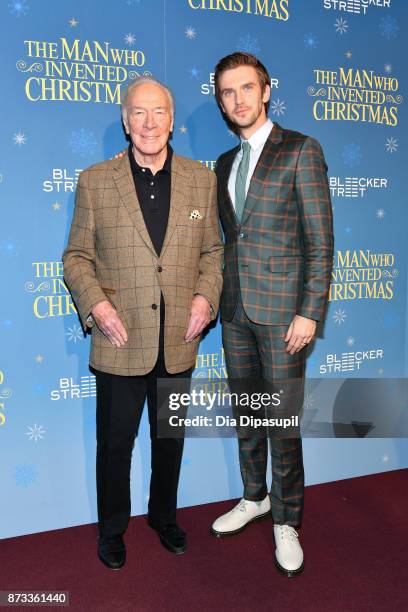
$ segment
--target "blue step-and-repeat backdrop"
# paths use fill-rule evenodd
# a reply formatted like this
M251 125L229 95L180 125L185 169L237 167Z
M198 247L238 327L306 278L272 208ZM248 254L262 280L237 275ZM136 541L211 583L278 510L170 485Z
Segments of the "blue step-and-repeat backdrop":
M309 378L397 378L406 375L407 214L405 189L406 151L407 2L400 0L76 0L61 3L50 0L3 0L1 8L2 107L0 181L0 290L0 538L93 522L96 518L95 467L95 384L87 365L90 338L85 338L63 277L61 254L66 243L74 206L75 185L82 168L111 157L126 145L120 118L120 95L128 80L144 73L152 74L173 88L176 101L176 120L172 144L177 153L197 159L212 169L219 154L235 145L237 139L226 127L214 102L213 70L218 59L238 49L257 54L268 68L272 79L271 118L283 126L312 135L322 143L328 164L335 223L335 254L329 308L322 338L317 341L308 362ZM408 466L407 440L382 439L369 436L365 439L304 439L307 484L311 484ZM185 506L237 497L242 494L236 439L187 439L181 474L179 506ZM134 450L132 473L132 514L145 513L149 479L150 441L145 417ZM201 343L195 376L214 378L225 376L219 324Z

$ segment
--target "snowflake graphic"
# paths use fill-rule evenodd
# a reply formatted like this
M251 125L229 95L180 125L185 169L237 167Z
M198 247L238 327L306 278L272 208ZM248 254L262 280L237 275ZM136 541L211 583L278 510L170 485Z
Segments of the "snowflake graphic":
M124 36L125 45L132 46L135 44L136 40L135 34L129 33Z
M389 40L392 38L396 38L399 28L398 23L396 18L390 15L386 15L386 16L382 18L379 24L379 28L382 36Z
M140 3L140 0L125 0L125 3L129 6L135 6Z
M28 431L26 433L30 440L34 440L36 442L40 439L42 439L45 432L45 431L41 425L39 425L39 426L35 424L34 426L30 427L28 427Z
M336 324L340 325L345 322L346 317L346 313L345 310L341 309L339 309L335 311L333 315L333 319Z
M191 78L198 78L199 72L199 70L195 67L194 67L189 70Z
M304 36L304 43L305 47L311 50L317 47L318 43L318 39L317 38L314 34L310 33Z
M28 13L29 9L28 5L26 4L25 0L13 0L15 1L9 3L8 8L9 6L9 12L17 17L24 16Z
M188 132L188 128L186 126L182 125L179 129L180 133L185 134Z
M362 156L361 150L360 146L354 143L350 143L352 144L345 145L343 149L342 156L343 160L346 165L350 167L354 167L360 164Z
M80 326L76 324L72 325L74 326L68 328L68 330L65 334L67 337L68 341L76 343L78 341L84 340L84 336L82 330Z
M353 51L349 50L345 53L345 56L349 59L353 58L352 57L352 52Z
M348 337L346 343L347 341L347 345L351 347L355 344L355 339L352 337Z
M89 130L82 128L81 129L72 131L71 133L69 142L72 152L82 157L93 154L98 143L97 142L93 133Z
M392 65L390 63L386 63L384 66L384 71L387 73L391 73L392 71Z
M251 54L256 55L260 52L260 48L258 43L258 39L254 37L250 34L246 34L239 39L236 48L239 51L243 51Z
M391 138L387 138L385 146L386 146L386 148L387 152L391 153L391 154L397 151L398 147L398 143L396 138L390 137Z
M185 29L185 35L188 39L192 40L192 39L196 38L197 34L195 29L193 27L189 26Z
M378 209L376 212L376 214L377 218L381 220L382 219L384 218L385 214L385 213L384 209Z
M17 254L17 244L11 240L5 240L0 243L0 252L4 253L5 255L12 256Z
M69 23L71 27L76 27L78 25L78 21L73 17L73 18L69 20Z
M27 138L24 133L20 132L14 134L13 139L14 143L19 146L25 145L27 141Z
M348 27L347 20L342 18L337 18L334 25L336 32L340 33L342 35L343 33L347 33Z
M14 473L14 477L16 484L23 487L27 487L32 484L36 481L38 476L38 472L37 468L33 465L29 464L22 464L15 467Z
M272 113L278 116L286 114L285 113L286 108L285 105L285 101L282 100L282 102L279 98L276 100L272 100L271 105Z

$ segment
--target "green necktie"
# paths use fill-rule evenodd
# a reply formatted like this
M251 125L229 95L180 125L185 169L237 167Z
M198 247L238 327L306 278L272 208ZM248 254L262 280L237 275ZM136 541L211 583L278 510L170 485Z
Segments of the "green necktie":
M237 172L235 186L235 210L238 221L241 222L246 199L246 184L250 158L250 153L251 147L249 142L244 140L241 145L243 153Z

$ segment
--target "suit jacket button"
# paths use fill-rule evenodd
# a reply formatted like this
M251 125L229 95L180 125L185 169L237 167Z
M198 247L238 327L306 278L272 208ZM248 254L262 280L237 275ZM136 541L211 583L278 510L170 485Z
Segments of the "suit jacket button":
M157 268L157 270L160 274L161 273L163 268L161 268L163 267L159 265Z
M155 304L152 304L151 308L154 310L157 310L158 307L157 304L153 303Z

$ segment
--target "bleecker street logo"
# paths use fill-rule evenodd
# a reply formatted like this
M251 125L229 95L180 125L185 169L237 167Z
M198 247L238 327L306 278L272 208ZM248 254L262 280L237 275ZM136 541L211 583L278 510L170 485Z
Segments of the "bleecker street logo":
M79 175L82 169L76 169L72 170L57 168L53 168L50 178L43 181L42 186L43 192L73 192L75 191Z
M390 8L391 0L323 0L323 5L325 9L330 10L335 10L357 14L361 14L365 15L367 13L367 9L370 7Z
M121 104L121 86L126 81L140 76L139 70L145 66L145 53L141 50L113 48L109 42L101 42L76 39L70 42L65 38L59 38L57 42L29 40L24 41L27 58L18 60L16 64L18 70L26 74L25 95L31 102L46 101L58 101L93 102L109 104ZM145 70L144 75L152 73Z
M72 315L77 312L73 303L67 287L63 280L63 263L60 261L53 261L49 262L33 262L34 274L35 280L25 282L25 290L34 296L33 303L33 311L36 318L43 319L51 317Z
M208 78L208 82L201 83L201 95L215 95L215 87L214 78L215 74L211 71ZM279 81L276 77L272 77L270 81L271 90L275 88L278 89L279 87Z
M96 396L96 378L92 375L85 376L81 376L80 379L79 384L75 382L73 378L59 378L58 387L50 392L50 399L54 401L72 399L84 399Z
M398 123L398 107L403 101L403 96L398 93L399 83L396 77L376 75L372 70L363 70L339 67L338 70L314 69L315 84L308 87L307 93L316 99L313 104L313 116L316 121L347 121L383 124L395 127Z
M395 266L395 257L393 253L375 253L368 250L348 250L344 251L338 250L335 255L329 297L329 301L347 301L363 299L376 299L391 300L394 296L394 280L399 273Z
M325 362L320 365L320 374L335 373L341 373L355 371L359 371L364 362L372 360L383 359L383 349L370 349L365 351L345 352L338 354L327 354L326 357Z
M345 198L363 198L366 192L369 190L388 189L388 179L383 177L345 177L345 178L330 176L329 179L329 186L332 197Z

